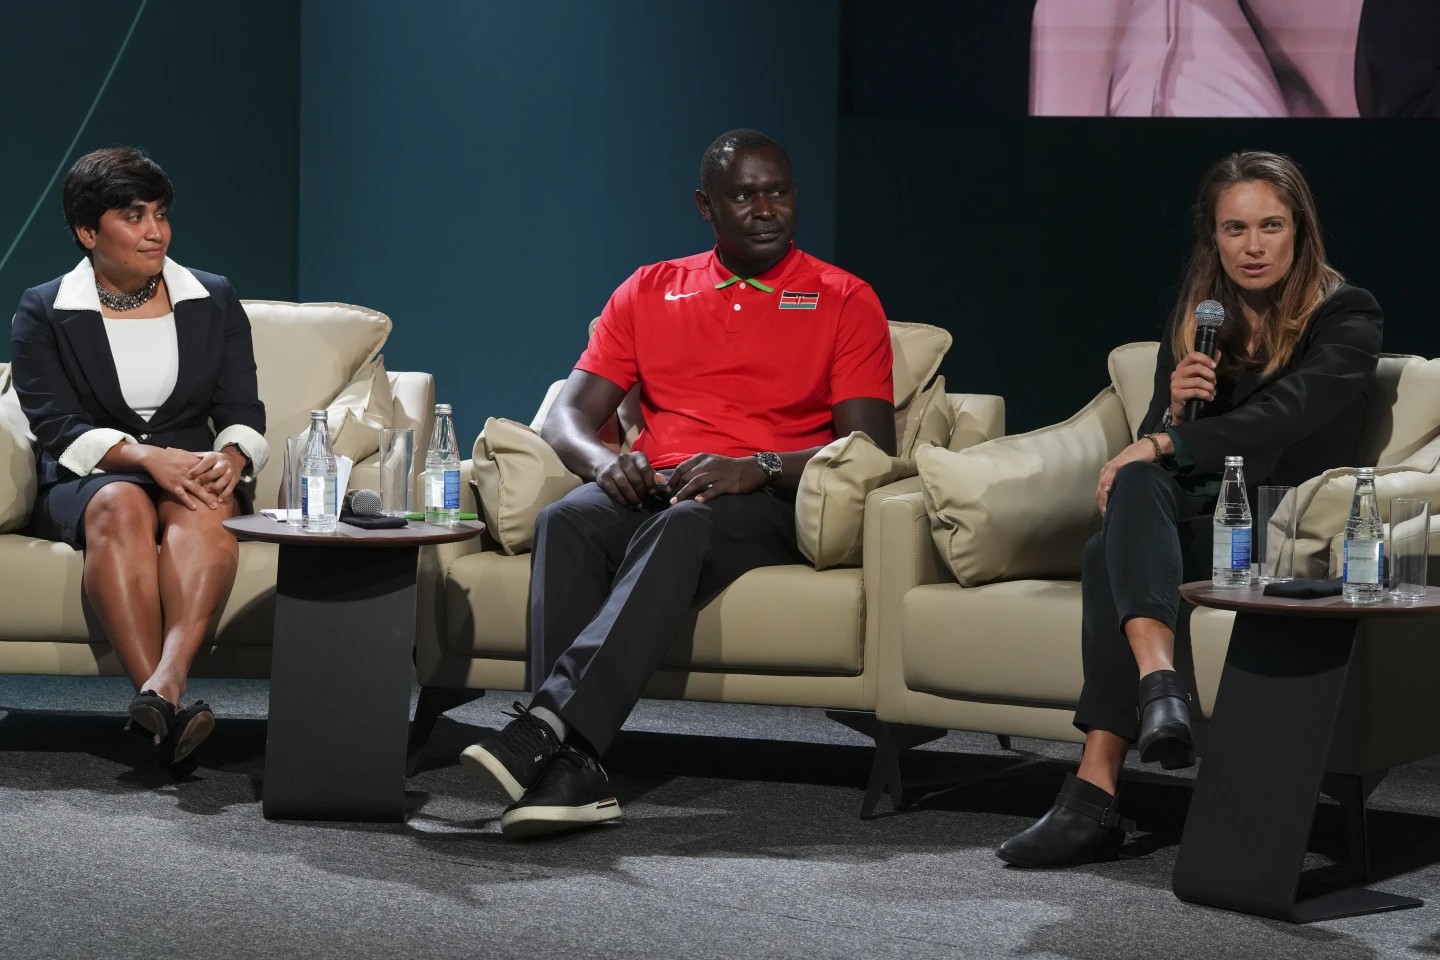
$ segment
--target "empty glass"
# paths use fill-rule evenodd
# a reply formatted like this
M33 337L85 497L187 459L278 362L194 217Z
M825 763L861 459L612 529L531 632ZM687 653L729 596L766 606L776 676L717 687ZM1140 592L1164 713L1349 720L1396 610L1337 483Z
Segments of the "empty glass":
M299 527L302 521L300 514L301 498L301 463L308 435L308 431L299 435L286 438L281 486L279 497L280 501L279 506L286 510L286 522L292 526Z
M381 431L379 457L379 488L382 514L391 517L404 517L410 510L409 498L414 455L414 431L410 428L386 428Z
M1387 578L1390 598L1394 600L1419 600L1426 596L1429 545L1430 503L1427 499L1407 499L1397 498L1390 501L1390 529L1386 555L1388 562Z
M1256 563L1256 581L1263 583L1288 581L1293 579L1295 536L1295 488L1290 486L1260 486L1258 491L1256 512L1254 516L1256 536L1253 553Z

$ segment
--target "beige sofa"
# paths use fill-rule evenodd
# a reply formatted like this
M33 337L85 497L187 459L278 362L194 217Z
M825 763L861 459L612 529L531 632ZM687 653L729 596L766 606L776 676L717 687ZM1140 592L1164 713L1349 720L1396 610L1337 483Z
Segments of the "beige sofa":
M879 569L880 684L876 715L885 725L866 813L884 789L903 804L898 753L949 728L1068 741L1082 739L1071 719L1082 686L1080 560L1083 544L1100 525L1093 490L1101 466L1133 438L1151 396L1156 343L1120 347L1110 357L1111 384L1080 412L1062 424L953 452L934 449L919 451L919 479L890 490L873 505L880 521L866 558ZM1368 620L1350 667L1346 699L1329 763L1335 794L1360 802L1387 768L1440 751L1440 714L1431 709L1433 678L1440 665L1433 620ZM1440 361L1386 356L1376 375L1378 397L1366 428L1367 457L1379 466L1376 482L1384 511L1393 496L1440 498ZM1353 491L1353 470L1332 470L1298 488L1297 576L1327 577L1333 568ZM1198 698L1201 743L1227 649L1234 614L1206 608L1183 613L1177 663ZM1432 584L1440 571L1431 561Z
M259 394L266 406L270 460L256 480L256 506L275 507L282 473L284 437L304 431L311 409L328 408L336 446L357 460L350 487L375 486L378 473L373 457L381 426L414 427L420 451L428 442L434 402L434 379L426 373L386 373L380 353L393 324L383 313L344 304L247 301L258 371ZM4 570L5 592L0 607L0 674L124 675L119 663L81 596L83 554L65 545L25 535L36 484L31 438L11 385L8 363L0 366L0 570ZM214 632L213 643L203 648L193 670L197 676L267 677L269 673L276 553L273 544L241 543L238 576ZM424 459L417 456L416 491Z
M677 640L646 691L649 697L818 707L861 712L874 711L880 641L875 594L880 572L860 550L867 549L882 488L871 491L848 489L849 515L836 520L834 503L822 539L837 527L849 525L855 546L841 563L807 552L816 563L752 570L694 613L693 621ZM492 534L478 541L422 550L416 661L422 692L412 743L412 768L438 714L489 689L527 690L527 620L530 562L527 539L534 512L578 483L524 426L505 425L509 437L529 440L530 450L498 449L496 438L481 435L473 458L462 463L465 482L462 509L480 512ZM897 438L918 447L917 439L958 449L1003 433L1003 400L989 395L945 394L943 377L932 379L951 340L947 332L920 324L891 324L896 358ZM867 461L872 483L914 474L913 461L897 464L870 447ZM813 504L832 467L823 453L807 469L800 500ZM529 452L529 489L504 488L505 459ZM612 432L622 446L639 431L635 411L626 403ZM519 498L532 501L518 522L501 515ZM797 523L813 535L820 524L797 505ZM538 429L559 387L556 383L529 427ZM520 549L497 542L496 537L520 539ZM490 499L476 499L476 486L488 491ZM492 420L486 433L500 431Z

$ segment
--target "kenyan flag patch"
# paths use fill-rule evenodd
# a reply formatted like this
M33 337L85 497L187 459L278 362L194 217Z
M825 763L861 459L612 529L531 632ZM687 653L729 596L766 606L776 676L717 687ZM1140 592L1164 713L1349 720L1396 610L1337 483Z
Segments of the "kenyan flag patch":
M819 293L796 292L783 290L779 302L779 309L808 310L814 310L818 308Z

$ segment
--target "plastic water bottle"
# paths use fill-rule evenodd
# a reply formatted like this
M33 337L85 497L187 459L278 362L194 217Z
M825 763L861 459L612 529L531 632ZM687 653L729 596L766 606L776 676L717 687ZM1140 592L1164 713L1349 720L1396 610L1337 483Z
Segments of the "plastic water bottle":
M1248 586L1251 578L1251 536L1252 518L1244 481L1242 456L1225 457L1225 466L1220 495L1213 517L1212 586L1223 588Z
M1345 530L1344 546L1343 598L1352 603L1376 603L1384 598L1384 526L1380 515L1373 468L1362 468L1355 469L1355 492Z
M460 465L454 431L451 404L436 404L435 418L426 459L426 475L424 508L425 522L438 525L452 526L459 522L459 469Z
M338 519L337 475L336 461L328 434L327 414L325 410L312 410L309 437L302 456L301 475L301 527L305 532L326 533L335 531Z

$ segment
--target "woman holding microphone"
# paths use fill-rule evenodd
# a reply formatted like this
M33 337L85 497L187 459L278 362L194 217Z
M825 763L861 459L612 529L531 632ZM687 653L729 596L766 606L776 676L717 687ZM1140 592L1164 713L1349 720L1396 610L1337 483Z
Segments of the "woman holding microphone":
M1330 468L1355 464L1381 342L1382 313L1371 293L1348 284L1326 259L1313 195L1296 163L1281 154L1245 151L1221 159L1204 176L1194 210L1194 243L1180 295L1159 348L1153 397L1137 439L1102 468L1095 490L1103 527L1087 544L1082 564L1084 683L1074 723L1086 736L1080 768L1067 778L1051 811L998 849L999 858L1020 867L1056 866L1115 859L1130 827L1116 809L1119 774L1130 743L1138 743L1141 759L1172 769L1193 764L1189 695L1173 666L1181 582L1209 577L1211 521L1226 456L1243 456L1249 483L1296 485ZM1227 314L1213 355L1195 352L1196 307L1213 298ZM1202 414L1193 420L1184 415L1189 400L1204 401Z

